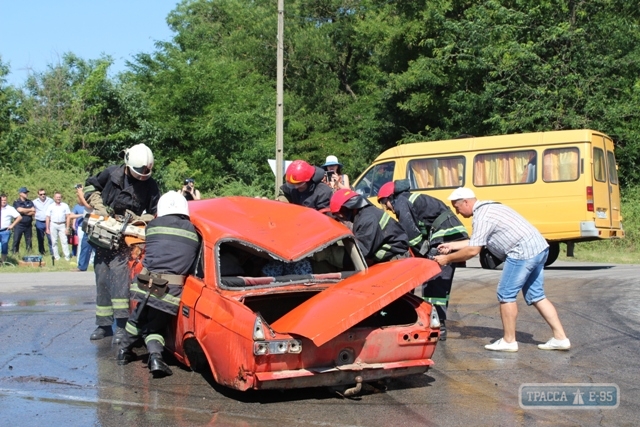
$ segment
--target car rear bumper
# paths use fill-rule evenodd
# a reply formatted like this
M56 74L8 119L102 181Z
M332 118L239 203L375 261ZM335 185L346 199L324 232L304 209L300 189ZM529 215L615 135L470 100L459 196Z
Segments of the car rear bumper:
M263 372L255 373L256 380L254 384L254 389L282 389L312 387L348 385L357 383L356 377L361 377L363 382L373 381L388 378L393 378L424 373L435 363L430 359L422 359L418 360L372 364L363 364L357 363L333 367L310 369L288 370L272 372Z

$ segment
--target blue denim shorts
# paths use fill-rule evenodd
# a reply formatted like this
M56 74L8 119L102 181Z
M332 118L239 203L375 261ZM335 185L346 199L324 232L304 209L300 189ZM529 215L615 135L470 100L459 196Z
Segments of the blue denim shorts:
M8 254L8 243L10 239L11 235L11 230L6 230L8 231L0 232L0 239L1 251L0 249L1 254L6 255Z
M530 259L522 260L513 259L508 257L505 261L502 274L497 287L497 297L499 302L515 302L517 294L522 290L527 306L546 298L543 285L544 281L543 273L544 269L544 264L547 259L549 250L547 247L544 251Z

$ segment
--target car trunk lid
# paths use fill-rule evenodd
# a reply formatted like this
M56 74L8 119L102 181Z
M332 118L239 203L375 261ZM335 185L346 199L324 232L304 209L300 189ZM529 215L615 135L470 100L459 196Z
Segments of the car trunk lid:
M422 258L410 258L376 265L366 271L352 276L312 297L270 325L276 332L295 334L311 339L316 345L320 346L401 297L426 281L440 273L440 268L436 262Z

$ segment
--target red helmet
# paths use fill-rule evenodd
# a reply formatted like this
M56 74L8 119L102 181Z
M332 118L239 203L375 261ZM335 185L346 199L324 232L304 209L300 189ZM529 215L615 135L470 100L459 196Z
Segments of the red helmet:
M387 198L393 195L395 191L395 185L393 181L392 181L385 183L379 190L377 196L378 203L380 203L382 199Z
M356 191L348 189L340 189L334 193L330 201L330 206L331 212L335 214L338 213L345 203L349 200L355 197L359 197L359 195Z
M302 160L294 160L289 166L286 171L286 181L291 184L299 184L310 181L313 177L315 172L315 167Z

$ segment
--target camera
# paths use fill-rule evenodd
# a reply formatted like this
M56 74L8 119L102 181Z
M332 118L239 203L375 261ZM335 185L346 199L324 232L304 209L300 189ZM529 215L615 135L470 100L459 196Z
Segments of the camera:
M77 184L73 187L76 189L79 189L83 187L83 185L81 184Z
M334 173L334 171L326 171L325 175L327 179L327 181L331 181Z

